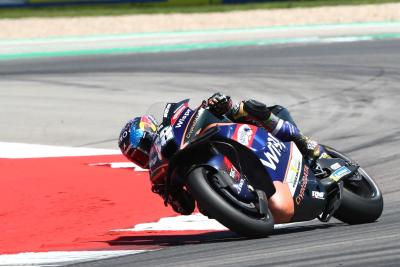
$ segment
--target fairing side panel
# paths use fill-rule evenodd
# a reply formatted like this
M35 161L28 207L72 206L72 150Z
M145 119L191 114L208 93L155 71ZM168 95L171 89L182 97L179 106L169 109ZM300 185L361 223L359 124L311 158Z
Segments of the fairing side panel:
M218 154L220 155L216 155L209 160L207 164L217 170L224 172L229 178L231 180L232 192L236 195L241 199L247 201L256 199L254 195L248 188L248 184L246 180L237 169L227 156L222 155Z
M220 131L219 136L232 139L249 148L260 160L272 181L278 181L283 182L287 173L287 167L291 158L292 145L291 142L282 142L265 130L252 125L244 124L235 124L225 125L219 125Z
M294 215L291 221L293 222L300 221L304 221L311 220L315 218L322 213L326 205L326 193L324 188L317 179L314 175L310 168L307 164L303 164L299 181L294 195L293 196L295 211Z
M248 147L256 156L261 162L267 174L272 181L279 181L287 184L293 197L295 212L292 221L302 221L314 219L322 212L326 204L325 193L324 189L316 178L310 168L307 161L303 157L296 145L292 142L282 142L271 134L263 129L250 125L236 124L230 125L218 125L221 130L219 134L226 138L232 139ZM246 138L241 137L246 134Z

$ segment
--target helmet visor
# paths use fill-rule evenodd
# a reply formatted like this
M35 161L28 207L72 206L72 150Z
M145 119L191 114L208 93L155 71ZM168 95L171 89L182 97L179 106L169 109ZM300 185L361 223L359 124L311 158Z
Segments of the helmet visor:
M148 166L149 157L149 153L152 143L155 134L150 132L144 132L142 137L136 149L129 149L127 154L129 158L142 168L147 168Z

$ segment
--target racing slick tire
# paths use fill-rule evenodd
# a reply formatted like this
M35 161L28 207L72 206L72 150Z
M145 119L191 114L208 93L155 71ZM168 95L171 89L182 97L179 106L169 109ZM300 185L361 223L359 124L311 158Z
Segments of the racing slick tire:
M197 167L189 172L186 183L189 190L201 207L205 208L210 217L215 219L231 230L243 236L250 237L264 237L269 235L274 229L274 221L271 213L268 208L267 214L259 217L254 217L244 213L232 205L217 192L210 183L208 179L209 171L203 167Z
M358 224L374 222L381 216L383 209L383 200L382 193L378 186L369 174L361 167L358 170L362 178L360 182L354 182L344 181L342 200L341 204L337 211L334 213L334 217L345 223L352 224ZM349 162L355 162L344 154L328 146L324 146L330 156L343 159Z

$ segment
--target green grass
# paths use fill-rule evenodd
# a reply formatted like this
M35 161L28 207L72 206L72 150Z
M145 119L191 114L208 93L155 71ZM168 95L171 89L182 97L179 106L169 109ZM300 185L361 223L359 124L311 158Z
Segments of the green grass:
M237 4L223 5L219 4L209 5L181 6L171 6L156 4L116 4L88 5L76 6L21 8L0 8L0 18L15 18L38 17L67 17L90 16L100 16L123 15L131 14L182 13L215 12L225 12L237 10L264 9L290 8L303 7L333 6L338 5L358 5L396 2L400 2L400 0L294 0L288 1L271 1L267 3Z

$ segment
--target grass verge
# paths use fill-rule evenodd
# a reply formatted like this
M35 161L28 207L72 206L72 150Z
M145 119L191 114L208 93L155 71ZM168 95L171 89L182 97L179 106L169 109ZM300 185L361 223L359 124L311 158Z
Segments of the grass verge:
M400 2L400 0L293 0L276 1L273 0L267 3L237 4L225 4L186 6L162 6L155 4L109 4L69 6L38 7L18 8L0 8L0 19L9 18L44 17L68 17L91 16L110 16L136 14L157 14L180 13L194 13L217 12L224 12L240 10L263 9L271 9L311 7L349 5L378 4Z

